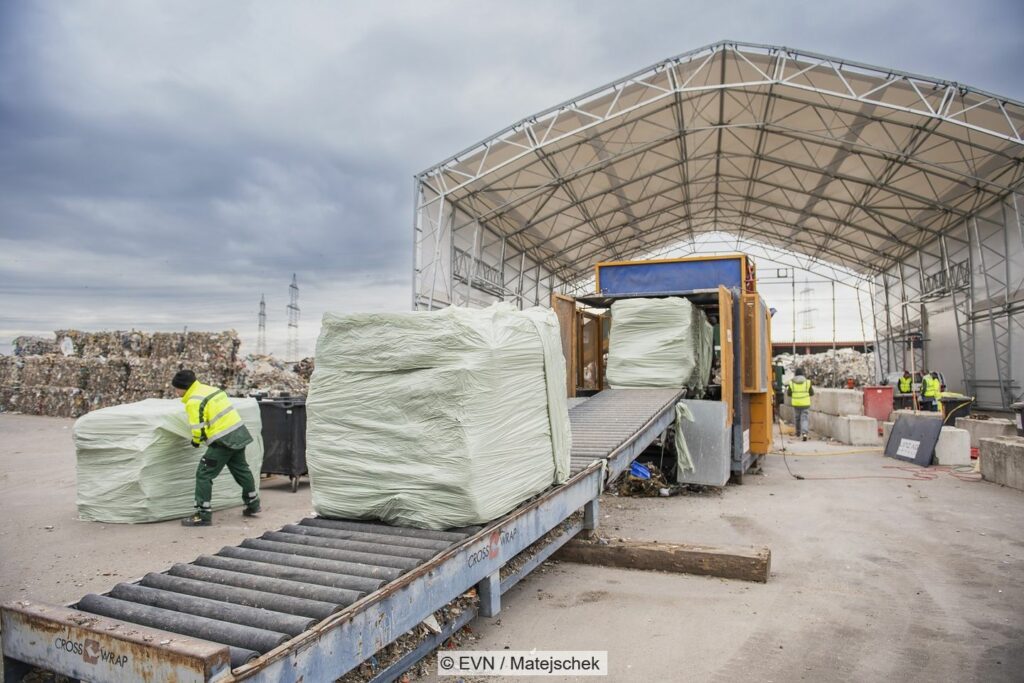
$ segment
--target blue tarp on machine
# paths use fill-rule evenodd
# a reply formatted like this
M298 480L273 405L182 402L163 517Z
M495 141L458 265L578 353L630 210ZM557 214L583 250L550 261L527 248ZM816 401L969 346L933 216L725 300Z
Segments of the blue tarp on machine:
M669 294L713 288L723 285L728 288L743 288L742 261L739 257L701 260L649 262L599 265L599 293L606 295L646 295Z

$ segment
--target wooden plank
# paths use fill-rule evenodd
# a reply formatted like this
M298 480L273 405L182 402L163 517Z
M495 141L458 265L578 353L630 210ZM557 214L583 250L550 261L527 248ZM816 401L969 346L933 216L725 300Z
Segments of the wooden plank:
M555 559L576 563L623 568L693 574L766 583L770 574L771 552L768 547L735 547L727 548L682 544L660 543L641 541L611 541L606 544L589 541L572 540L556 553Z

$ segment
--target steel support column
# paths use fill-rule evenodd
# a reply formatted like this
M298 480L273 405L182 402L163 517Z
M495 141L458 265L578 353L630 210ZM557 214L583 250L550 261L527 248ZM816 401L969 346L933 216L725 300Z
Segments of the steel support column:
M940 238L940 247L942 258L942 266L945 273L945 279L949 287L953 306L954 320L956 328L965 388L968 393L975 394L975 382L976 378L975 367L976 361L974 335L970 291L957 286L953 282L950 254L945 236Z
M1008 244L1007 239L1008 226L1004 224L1000 230L986 232L984 238L978 227L978 218L973 218L970 225L979 259L982 280L984 284L986 300L984 310L979 312L987 318L991 331L1000 399L1000 404L1003 409L1008 409L1013 400L1011 385L1010 362L1010 323L1007 302L1008 285L1006 278L1008 265L1006 256ZM1004 218L1006 212L1001 212Z

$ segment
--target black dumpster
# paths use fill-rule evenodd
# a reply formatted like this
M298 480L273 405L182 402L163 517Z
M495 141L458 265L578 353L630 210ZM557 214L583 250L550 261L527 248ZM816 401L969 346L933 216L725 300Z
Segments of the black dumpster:
M262 435L264 443L264 455L261 474L280 474L289 476L293 493L298 489L300 477L307 474L306 455L306 420L305 397L260 398L259 402L262 424Z
M943 416L943 426L955 426L955 420L959 417L968 417L971 413L971 407L974 401L973 397L958 396L952 397L946 396L939 399Z

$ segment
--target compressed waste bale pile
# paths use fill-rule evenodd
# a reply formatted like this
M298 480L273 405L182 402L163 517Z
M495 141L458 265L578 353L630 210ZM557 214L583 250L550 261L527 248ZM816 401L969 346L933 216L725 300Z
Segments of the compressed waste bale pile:
M130 369L125 385L126 397L137 395L144 397L173 397L173 391L169 385L169 379L183 366L193 370L198 378L205 383L226 388L233 380L237 367L235 361L225 365L191 357L188 361L175 356L167 358L132 358L128 360Z
M75 417L83 414L94 407L98 407L83 390L77 388L45 386L28 390L8 389L0 390L3 402L3 409L29 414L63 417Z
M24 365L24 361L14 356L0 356L0 387L11 387L20 383L21 371Z
M832 350L817 354L795 355L788 353L781 354L775 357L774 362L783 366L787 375L793 375L798 368L802 368L806 377L816 386L838 388L846 387L848 378L852 378L857 386L867 386L875 383L874 355L870 353L862 353L852 349L838 349L834 354Z
M139 402L96 410L78 419L72 428L77 460L77 502L80 519L114 523L138 523L159 521L187 516L193 512L196 469L206 447L194 448L190 445L191 434L184 407L180 400L149 399ZM254 440L246 449L246 458L258 482L263 456L259 405L255 399L231 399ZM241 491L226 468L214 481L212 505L215 510L242 505Z
M75 330L60 330L49 340L36 337L20 337L14 342L15 356L0 356L0 409L63 417L76 417L89 410L150 398L171 398L170 377L183 366L193 369L204 382L230 389L241 364L238 357L239 339L235 332L146 333L135 331L84 332Z
M0 410L74 418L89 410L152 398L171 398L175 395L169 384L170 378L181 367L191 368L203 382L221 387L233 395L247 395L251 393L305 395L313 365L311 358L292 365L263 354L239 358L240 340L235 332L146 333L135 331L84 332L76 330L58 330L53 339L21 336L14 341L15 356L0 356Z
M194 361L204 361L222 365L233 363L237 358L237 351L241 343L236 332L232 330L220 332L164 332L148 333L136 331L110 331L86 332L75 330L56 330L57 345L65 355L73 355L86 358L95 357L130 357L163 359L181 357Z
M436 529L487 523L568 476L570 441L565 375L557 318L547 309L518 310L506 303L480 310L452 307L441 311L386 314L324 315L307 403L307 454L314 510L326 517L378 519L389 523Z
M14 356L24 356L43 355L57 352L57 341L53 338L34 336L19 336L12 341Z
M611 325L607 369L608 385L613 388L661 387L691 389L697 397L702 394L709 380L713 347L713 330L704 313L687 299L676 297L658 299L638 298L615 301L611 308Z

